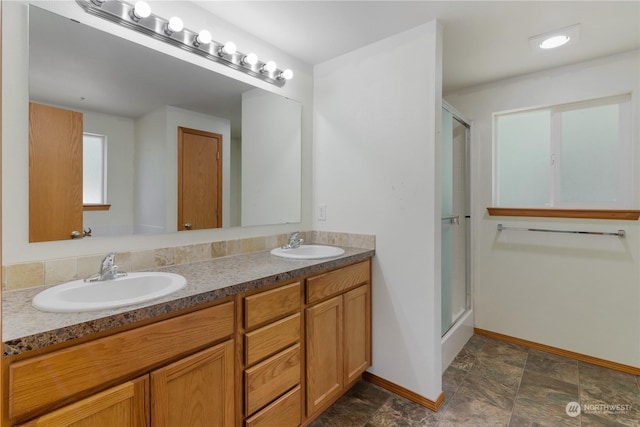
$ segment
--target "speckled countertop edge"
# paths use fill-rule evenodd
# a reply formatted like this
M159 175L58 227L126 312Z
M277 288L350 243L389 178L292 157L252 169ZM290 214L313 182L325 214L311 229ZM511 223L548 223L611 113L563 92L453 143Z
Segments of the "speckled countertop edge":
M177 265L153 270L182 274L187 280L187 286L174 294L142 304L110 310L76 313L50 313L37 310L31 304L32 298L46 287L4 292L2 301L3 331L3 357L8 357L127 325L196 306L279 282L343 266L372 257L376 251L369 249L345 248L345 254L337 258L310 260L295 260L276 257L265 251L219 258L188 264Z

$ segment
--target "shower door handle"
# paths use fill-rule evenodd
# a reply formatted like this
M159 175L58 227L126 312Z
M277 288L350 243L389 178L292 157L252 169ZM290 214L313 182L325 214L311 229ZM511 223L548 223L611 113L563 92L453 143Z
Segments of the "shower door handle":
M441 218L443 224L458 225L459 225L459 215L452 215L450 216L446 216ZM445 222L443 221L447 221L448 222Z

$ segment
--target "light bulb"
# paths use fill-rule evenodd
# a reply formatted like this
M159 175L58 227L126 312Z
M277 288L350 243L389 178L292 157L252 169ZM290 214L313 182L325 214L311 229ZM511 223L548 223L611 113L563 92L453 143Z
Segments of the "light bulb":
M258 58L256 54L254 53L249 53L241 61L243 65L246 64L253 66L254 65L258 62Z
M285 69L283 72L282 71L278 77L278 79L282 79L289 80L293 78L293 71L290 69Z
M565 35L559 35L548 38L541 43L540 43L539 47L542 49L552 49L563 45L570 41L570 37Z
M274 61L269 61L263 65L262 70L265 72L273 72L277 69L277 65L276 64Z
M194 43L196 47L200 45L201 44L207 44L211 42L212 38L211 33L207 30L203 30L199 32L194 41Z
M148 3L143 1L136 2L132 11L132 17L135 21L139 21L140 19L149 17L151 14L151 9Z
M221 47L220 46L219 52L218 52L220 56L229 55L233 55L237 50L235 43L234 43L230 41L226 43Z
M168 22L166 26L165 31L168 35L170 35L175 32L179 32L183 30L184 26L183 21L178 17L171 17Z

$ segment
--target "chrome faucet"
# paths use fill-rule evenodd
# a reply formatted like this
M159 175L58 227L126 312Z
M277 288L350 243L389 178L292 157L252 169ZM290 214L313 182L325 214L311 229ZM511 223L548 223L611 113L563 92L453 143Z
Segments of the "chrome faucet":
M111 252L102 260L100 272L92 275L84 279L85 282L105 281L110 280L116 279L116 278L125 276L128 274L124 272L118 272L118 267L115 263L115 252Z
M284 249L291 249L299 247L304 241L303 239L299 238L299 232L294 232L289 235L288 239L288 243L281 248Z

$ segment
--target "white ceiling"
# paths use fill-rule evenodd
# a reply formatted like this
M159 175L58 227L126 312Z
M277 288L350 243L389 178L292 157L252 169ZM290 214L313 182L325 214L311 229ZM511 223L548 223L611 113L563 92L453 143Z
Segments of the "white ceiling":
M640 48L640 1L527 1L471 1L210 1L192 0L222 19L247 31L309 64L313 65L437 18L443 24L444 54L443 86L445 92L575 62ZM234 133L239 134L240 101L239 94L250 86L222 77L217 77L203 69L128 41L32 7L30 18L30 93L33 100L134 118L165 104L232 119ZM578 23L581 24L581 42L549 52L535 53L529 49L528 37ZM187 75L191 79L175 81L175 76Z
M444 92L563 65L640 48L640 1L332 1L233 1L193 0L197 5L311 65L317 64L389 36L438 18L443 27L443 81ZM529 37L563 28L579 23L581 27L580 43L545 52L533 52L529 47Z

